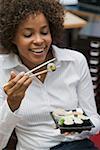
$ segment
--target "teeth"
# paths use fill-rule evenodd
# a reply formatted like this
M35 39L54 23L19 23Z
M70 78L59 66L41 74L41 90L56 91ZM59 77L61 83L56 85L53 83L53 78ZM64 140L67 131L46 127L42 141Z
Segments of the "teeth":
M30 49L32 52L38 53L43 52L43 49L35 49L37 50L33 49L34 50Z

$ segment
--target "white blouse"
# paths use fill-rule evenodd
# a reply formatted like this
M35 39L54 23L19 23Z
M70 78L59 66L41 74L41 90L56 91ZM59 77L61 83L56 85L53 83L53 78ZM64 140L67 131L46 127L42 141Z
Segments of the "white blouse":
M0 67L1 65L0 72L0 149L5 147L14 128L16 129L16 133L18 138L18 142L16 150L48 150L52 147L58 144L62 141L70 141L84 139L90 135L95 133L100 130L100 117L97 113L94 97L92 83L87 63L85 57L81 53L71 50L67 49L63 49L53 46L53 53L56 58L55 63L58 67L56 71L52 72L48 72L43 84L37 77L34 78L32 83L27 90L24 98L21 104L19 109L13 113L10 109L7 103L6 99L7 97L2 88L4 84L8 81L10 76L10 72L13 70L18 73L22 71L28 72L28 69L21 62L17 55L11 53L8 55L3 55L3 59L0 62ZM72 135L65 136L61 134L59 129L54 129L54 122L50 114L50 112L55 110L57 108L63 108L67 110L71 110L79 107L82 108L88 116L89 116L95 127L90 131L84 131L80 133L76 133Z

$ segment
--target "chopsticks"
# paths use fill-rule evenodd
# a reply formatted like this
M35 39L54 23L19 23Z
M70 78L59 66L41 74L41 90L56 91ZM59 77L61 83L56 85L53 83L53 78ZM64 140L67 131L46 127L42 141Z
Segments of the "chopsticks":
M27 75L31 73L44 66L54 61L55 59L56 61L56 58L52 58L54 59L49 60L46 62L45 62L42 64L36 67L29 71L24 74ZM34 74L30 75L30 77L36 76L47 72L48 70L47 69L42 71L41 71Z
M46 70L41 71L31 75L28 77L34 77L42 74L48 72L47 68Z

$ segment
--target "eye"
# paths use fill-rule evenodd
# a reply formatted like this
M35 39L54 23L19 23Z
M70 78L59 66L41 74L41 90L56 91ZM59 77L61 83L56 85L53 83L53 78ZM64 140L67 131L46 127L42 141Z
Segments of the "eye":
M48 27L43 27L40 32L42 35L48 35L50 32Z
M32 36L32 33L28 33L30 34L24 34L24 37L28 38Z
M50 32L47 31L43 32L42 30L41 34L44 35L46 35Z
M29 30L25 30L23 33L24 37L28 38L32 36L33 32Z

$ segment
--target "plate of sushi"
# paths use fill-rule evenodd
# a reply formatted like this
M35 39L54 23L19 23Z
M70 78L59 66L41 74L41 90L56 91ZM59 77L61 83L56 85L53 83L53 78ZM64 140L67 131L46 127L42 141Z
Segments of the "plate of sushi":
M57 109L55 111L51 112L51 115L56 125L57 126L55 127L60 129L61 133L68 132L81 132L85 130L91 130L94 126L90 119L89 118L84 112L81 108L77 108L74 110L70 110L72 111L65 110L61 108Z

